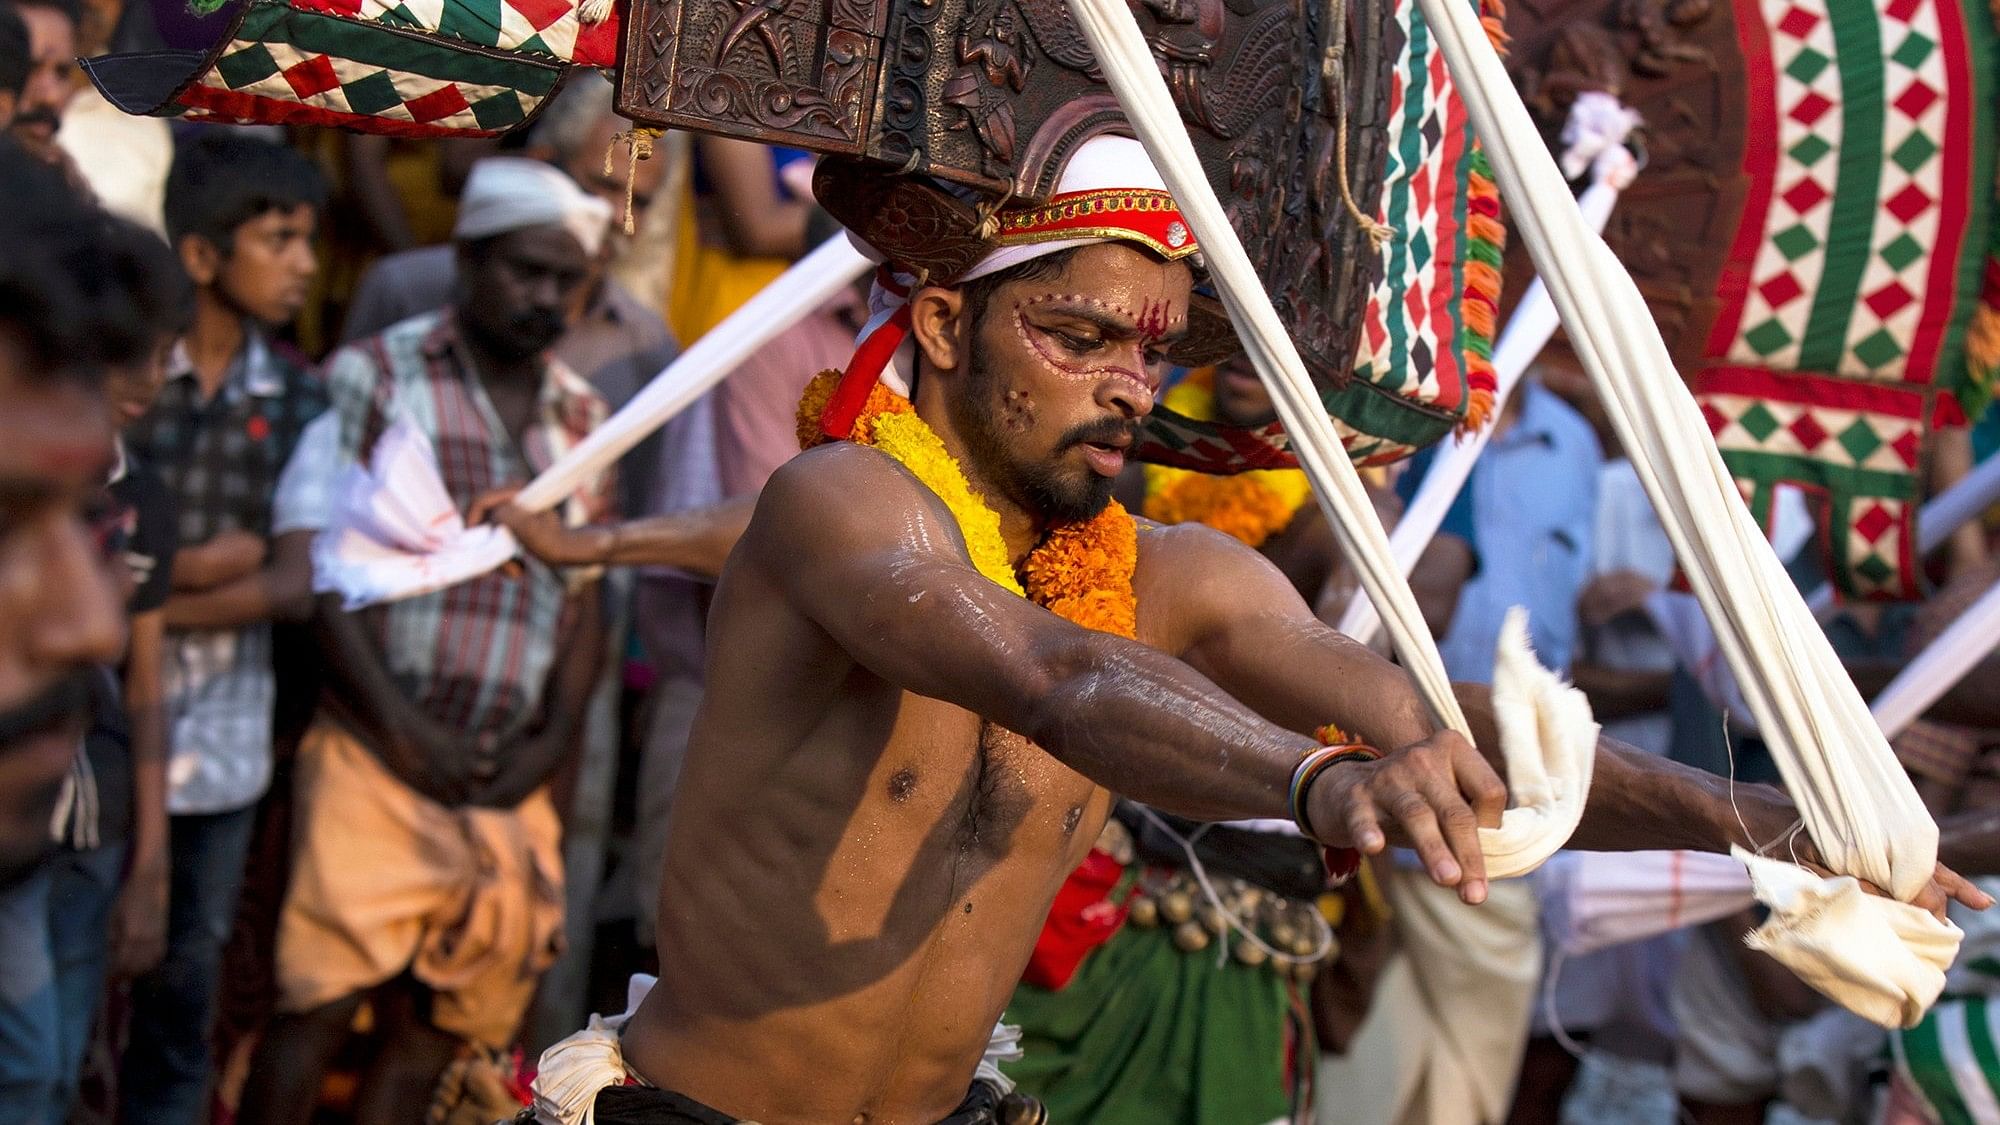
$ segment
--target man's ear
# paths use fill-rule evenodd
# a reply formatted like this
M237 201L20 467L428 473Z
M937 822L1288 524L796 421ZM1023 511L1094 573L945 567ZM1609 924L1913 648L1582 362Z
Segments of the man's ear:
M184 270L197 286L206 286L214 284L219 274L222 256L218 247L206 236L191 233L181 236L177 248Z
M912 338L926 363L932 370L947 371L956 369L969 348L971 326L965 314L963 290L926 287L915 292L910 302Z

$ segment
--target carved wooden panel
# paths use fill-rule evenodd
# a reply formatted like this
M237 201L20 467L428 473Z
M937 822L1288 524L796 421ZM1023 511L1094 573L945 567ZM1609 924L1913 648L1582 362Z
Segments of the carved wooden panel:
M882 10L855 0L660 0L633 7L620 68L620 110L639 122L658 126L709 129L722 120L737 124L730 132L831 152L860 154L864 147L882 43Z

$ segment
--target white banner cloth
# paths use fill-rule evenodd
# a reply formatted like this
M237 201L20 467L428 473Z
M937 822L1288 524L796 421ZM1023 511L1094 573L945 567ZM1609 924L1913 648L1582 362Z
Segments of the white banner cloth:
M1617 853L1563 852L1535 874L1547 932L1566 956L1578 956L1723 918L1753 904L1752 882L1742 862L1721 854L1674 850Z

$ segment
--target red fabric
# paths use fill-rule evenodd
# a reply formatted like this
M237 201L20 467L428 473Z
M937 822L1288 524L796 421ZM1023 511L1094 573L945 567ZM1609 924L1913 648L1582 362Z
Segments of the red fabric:
M1023 982L1055 991L1069 984L1086 955L1113 937L1129 914L1128 906L1109 898L1123 876L1123 867L1107 853L1094 847L1082 863L1070 874L1058 892L1024 974Z
M908 334L911 322L908 304L896 310L890 319L868 336L857 349L821 416L821 432L835 440L847 440L881 374Z
M186 116L189 121L212 117L230 123L293 124L322 126L403 138L480 137L494 136L506 130L461 129L398 119L337 112L314 106L234 91L228 91L196 84L183 91L175 100L194 111Z
M1774 187L1779 154L1776 97L1777 80L1762 8L1755 4L1732 5L1740 51L1745 63L1745 138L1741 168L1748 184L1733 243L1717 285L1719 313L1713 321L1707 347L1709 357L1725 356L1737 333L1751 281L1751 272L1764 237L1765 220Z
M1359 872L1361 861L1361 854L1357 849L1351 848L1322 847L1321 852L1323 861L1332 884L1336 886L1343 884Z

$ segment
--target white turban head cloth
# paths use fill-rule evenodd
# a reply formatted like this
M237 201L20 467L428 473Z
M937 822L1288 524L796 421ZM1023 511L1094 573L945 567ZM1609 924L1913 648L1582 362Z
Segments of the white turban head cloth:
M557 226L572 235L588 255L594 257L602 247L613 214L610 205L583 190L564 171L540 161L517 157L491 157L475 163L462 192L453 238L461 243L537 227Z

